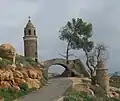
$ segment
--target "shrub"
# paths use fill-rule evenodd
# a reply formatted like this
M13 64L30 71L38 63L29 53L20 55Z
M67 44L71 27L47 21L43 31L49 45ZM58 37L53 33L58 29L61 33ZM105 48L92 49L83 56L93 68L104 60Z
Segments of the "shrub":
M87 96L87 93L81 92L77 92L73 90L72 91L67 93L68 94L64 97L64 101L93 101L93 98L89 96Z
M26 95L26 93L22 90L21 90L17 93L17 97L21 97Z
M81 92L77 92L73 90L72 90L65 95L67 96L65 96L63 101L120 101L120 99L114 98L102 97L98 97L88 96L87 93Z
M31 66L36 66L36 62L31 58L25 58L28 63L29 61L29 64L33 65Z
M5 62L8 64L12 64L12 60L6 59L1 60Z
M4 59L0 60L0 67L6 67L7 65L12 64L12 61L7 59Z
M18 64L22 63L24 67L31 67L30 63L27 61L26 60L24 56L17 56L16 59L16 64L20 65Z
M0 88L0 96L4 97L4 101L12 101L17 98L24 96L28 93L36 89L34 88L29 89L27 84L25 83L21 85L20 88L21 88L19 92L14 89L16 88Z
M28 84L24 83L21 85L20 84L20 89L24 91L27 91L28 89Z

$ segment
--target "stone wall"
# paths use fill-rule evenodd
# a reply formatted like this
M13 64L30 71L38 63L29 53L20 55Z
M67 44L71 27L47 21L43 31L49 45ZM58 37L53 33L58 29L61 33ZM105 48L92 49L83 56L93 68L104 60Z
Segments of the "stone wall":
M98 66L96 72L96 78L97 82L101 87L107 91L109 91L109 83L108 70L105 66L103 62L104 61L100 61L97 66Z
M35 58L37 55L37 40L25 40L24 38L24 54L26 57L30 57Z

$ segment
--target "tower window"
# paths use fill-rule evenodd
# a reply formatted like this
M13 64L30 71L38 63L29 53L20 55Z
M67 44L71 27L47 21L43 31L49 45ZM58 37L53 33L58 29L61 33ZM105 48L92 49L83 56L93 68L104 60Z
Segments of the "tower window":
M34 29L34 35L36 35L36 31Z
M29 35L31 35L31 30L28 31Z

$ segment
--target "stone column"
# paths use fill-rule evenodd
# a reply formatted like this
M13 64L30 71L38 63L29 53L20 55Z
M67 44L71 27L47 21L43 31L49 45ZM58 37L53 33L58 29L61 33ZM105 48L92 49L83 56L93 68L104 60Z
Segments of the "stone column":
M100 61L99 62L97 66L96 75L97 84L103 88L106 92L107 94L109 91L109 81L108 70L105 66L104 62L102 60Z
M13 55L13 64L15 64L16 58L16 52L14 52Z

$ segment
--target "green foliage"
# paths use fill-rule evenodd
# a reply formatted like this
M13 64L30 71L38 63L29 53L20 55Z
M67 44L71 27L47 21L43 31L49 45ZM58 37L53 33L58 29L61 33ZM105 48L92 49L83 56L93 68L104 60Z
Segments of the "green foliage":
M20 55L16 57L16 64L20 65L18 64L22 63L24 67L31 67L30 63L27 61L26 62L26 58L23 56Z
M70 49L78 49L76 50L81 49L85 52L85 54L88 59L88 52L89 52L93 49L94 45L93 41L90 41L90 39L92 36L92 24L90 23L85 22L80 18L75 19L73 18L71 22L69 20L67 23L63 28L61 28L59 32L61 33L59 37L61 39L59 40L67 41L67 45L66 56L66 60L68 60L68 56L69 56L68 54ZM88 60L86 63L88 67ZM90 69L92 68L87 67ZM68 61L67 62L68 64Z
M22 63L24 67L27 67L36 66L37 63L31 58L27 57L25 57L20 55L16 57L16 64L18 64Z
M28 90L28 84L24 83L21 85L20 84L20 89L26 91Z
M12 61L7 59L4 59L0 60L0 67L6 67L7 65L12 64Z
M30 65L35 66L36 66L36 63L33 59L29 58L25 58L26 61L29 62Z
M18 90L17 92L15 88L0 88L0 96L4 97L5 101L11 101L17 98L24 96L28 93L36 89L34 88L29 89L27 84L23 83L25 84L23 84L19 87L22 89L18 92Z
M83 92L80 92L72 91L68 93L67 94L64 98L64 101L93 101L93 98L89 96L87 96L87 94Z
M94 92L97 97L105 97L106 92L105 91L102 87L98 86L100 87L97 87L93 85L92 84L91 88Z
M75 19L73 18L71 22L67 21L69 22L59 31L61 33L59 37L61 39L59 40L64 40L68 42L69 43L69 47L73 49L83 49L84 51L88 51L88 53L91 49L92 51L93 46L93 42L88 40L90 39L89 38L93 37L92 36L92 24L85 22L81 19L79 18Z
M5 101L10 101L18 97L16 95L16 90L13 88L1 88L0 91L0 96L3 96L5 99Z
M97 97L93 96L95 97L91 96L88 96L87 93L81 92L77 92L73 90L72 90L68 92L64 98L64 100L62 101L120 101L120 99L114 98L110 98L103 96L105 97Z
M26 95L27 94L26 91L22 90L20 90L17 94L18 97L21 97Z

